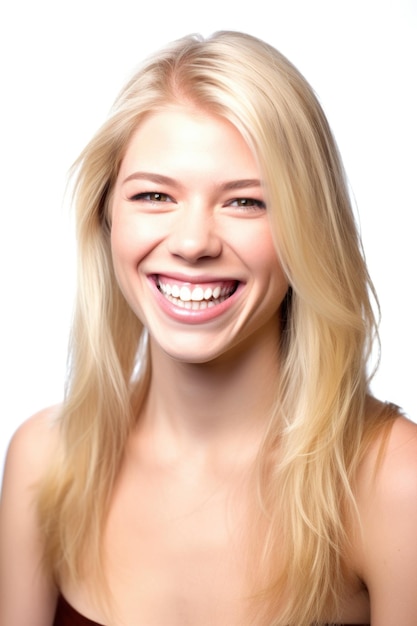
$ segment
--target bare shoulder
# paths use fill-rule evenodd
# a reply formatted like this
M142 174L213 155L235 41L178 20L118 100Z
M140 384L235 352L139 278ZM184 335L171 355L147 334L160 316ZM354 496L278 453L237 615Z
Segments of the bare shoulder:
M6 473L8 474L12 471L27 473L29 479L34 479L39 478L46 464L49 457L49 453L57 443L58 439L58 424L57 420L60 412L60 406L54 406L43 410L34 415L21 424L11 439L6 458L5 473L5 479L7 478Z
M58 440L57 418L59 414L59 408L55 407L40 412L22 424L15 433L10 443L6 459L0 503L0 623L21 626L29 623L35 626L44 626L51 623L56 599L56 592L49 577L42 569L42 547L36 510L36 486L48 466L48 461Z
M384 456L385 470L385 480L389 480L389 475L391 475L390 483L392 482L393 486L398 488L400 485L404 488L409 488L413 490L417 488L417 424L404 417L398 417L393 424L391 432L387 442L387 450Z
M390 498L402 498L409 488L410 496L417 487L417 424L398 413L390 424L377 435L369 448L361 467L359 476L360 486L360 492L366 493L368 498L372 495L388 502Z
M417 424L398 414L390 425L377 436L369 448L359 472L357 498L361 524L360 572L370 593L372 622L376 626L400 623L406 625L417 624L417 597L415 593L415 583L417 576Z
M364 520L373 519L377 511L383 510L385 519L398 514L396 512L409 510L410 514L414 511L417 515L417 424L398 413L376 434L370 445L359 469L358 482L358 502ZM379 403L375 402L374 409L378 410Z

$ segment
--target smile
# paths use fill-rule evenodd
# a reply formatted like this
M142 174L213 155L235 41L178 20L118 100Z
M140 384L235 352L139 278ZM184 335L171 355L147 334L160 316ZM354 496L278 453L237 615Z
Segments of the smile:
M220 281L217 283L187 284L171 279L158 276L156 280L156 285L165 298L178 307L191 310L203 310L208 308L212 308L222 303L230 297L236 290L238 285L238 281Z

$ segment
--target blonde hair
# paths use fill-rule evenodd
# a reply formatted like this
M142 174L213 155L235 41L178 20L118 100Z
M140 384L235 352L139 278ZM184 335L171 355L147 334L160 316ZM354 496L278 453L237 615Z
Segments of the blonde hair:
M63 444L39 491L39 515L45 538L45 561L56 578L86 576L86 554L99 581L102 529L126 445L147 390L151 370L145 347L142 351L142 375L133 377L143 328L123 298L112 270L109 237L111 226L109 212L113 187L129 139L146 114L176 103L188 103L228 119L241 132L259 161L265 184L276 247L291 286L283 305L280 379L277 383L277 404L267 430L258 463L259 523L267 525L261 541L256 535L256 514L252 536L256 562L253 601L255 621L269 626L281 624L303 626L337 613L340 594L345 580L344 562L347 546L345 522L354 505L352 487L368 428L365 406L368 382L366 367L376 327L370 296L373 291L363 258L340 158L325 116L310 86L292 64L271 46L251 36L233 32L220 32L205 41L195 35L175 42L147 61L120 93L109 118L83 152L76 164L77 179L75 187L78 247L78 292L71 346L68 389L61 418Z

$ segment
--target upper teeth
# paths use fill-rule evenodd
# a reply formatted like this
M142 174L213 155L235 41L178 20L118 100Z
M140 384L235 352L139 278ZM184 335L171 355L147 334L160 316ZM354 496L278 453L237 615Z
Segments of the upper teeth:
M204 300L208 301L213 299L217 299L220 297L229 295L231 291L230 287L223 287L217 286L213 288L208 287L203 289L201 286L197 286L192 289L186 285L180 286L176 284L162 283L160 280L158 284L162 293L169 296L180 299L184 302L194 301L196 302L200 302Z

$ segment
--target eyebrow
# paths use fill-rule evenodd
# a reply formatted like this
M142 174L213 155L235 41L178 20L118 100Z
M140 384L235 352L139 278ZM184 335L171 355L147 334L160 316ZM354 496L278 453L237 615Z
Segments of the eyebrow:
M135 172L124 179L123 184L131 180L144 180L156 183L157 184L167 185L175 187L181 187L177 180L167 176L150 172ZM240 179L238 180L227 181L216 185L219 189L225 191L255 187L261 187L262 185L260 179Z

